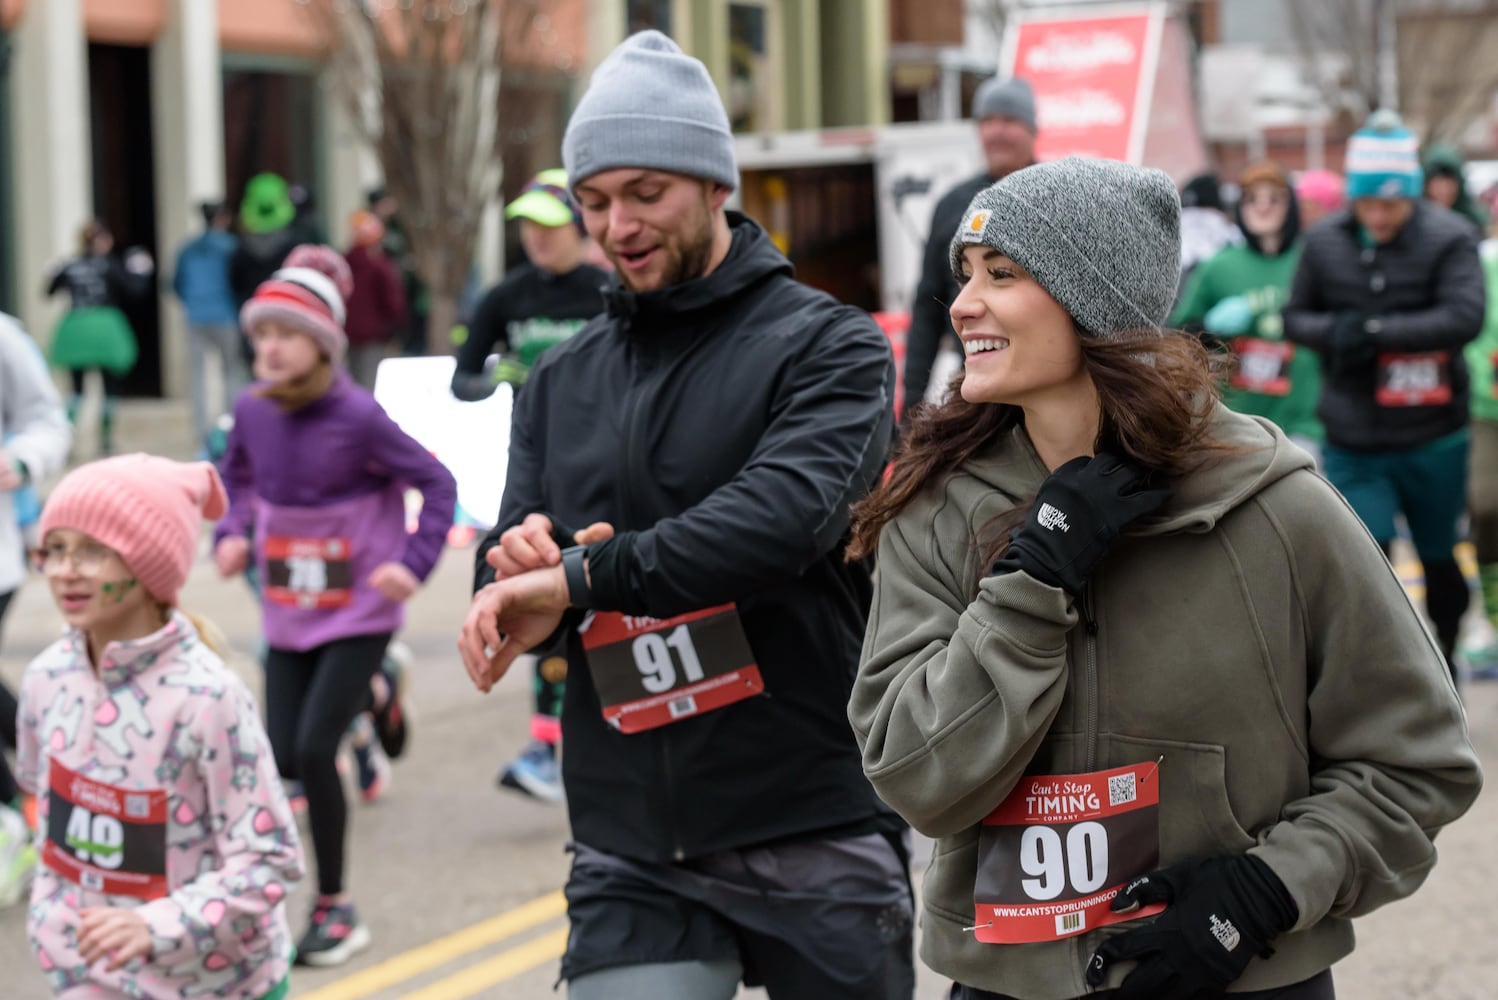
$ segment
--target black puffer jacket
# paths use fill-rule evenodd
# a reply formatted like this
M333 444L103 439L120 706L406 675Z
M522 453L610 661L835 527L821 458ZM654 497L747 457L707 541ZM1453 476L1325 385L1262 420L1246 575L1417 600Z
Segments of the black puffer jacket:
M730 212L733 244L723 264L702 278L650 294L609 293L606 313L541 357L516 402L505 494L496 527L479 550L477 584L493 579L483 556L504 531L538 510L573 528L607 520L619 534L588 549L593 608L660 619L735 601L766 694L641 733L623 734L606 723L578 633L563 632L569 671L562 719L564 781L574 837L597 849L648 861L670 861L789 838L889 830L900 824L866 782L846 714L872 592L869 567L843 561L850 506L878 480L892 429L893 362L888 342L869 316L793 280L791 266L756 224Z
M1418 447L1461 429L1468 424L1468 376L1461 348L1478 335L1484 321L1486 298L1484 278L1471 225L1451 212L1419 200L1410 220L1388 244L1364 247L1355 217L1349 209L1328 217L1309 230L1284 315L1285 337L1319 353L1325 378L1318 413L1331 445L1364 452L1398 451ZM1382 405L1379 400L1380 375L1393 355L1432 354L1448 391L1444 400L1430 405L1400 406ZM1372 341L1369 362L1353 366L1339 362L1333 347L1339 317L1355 316L1363 336Z

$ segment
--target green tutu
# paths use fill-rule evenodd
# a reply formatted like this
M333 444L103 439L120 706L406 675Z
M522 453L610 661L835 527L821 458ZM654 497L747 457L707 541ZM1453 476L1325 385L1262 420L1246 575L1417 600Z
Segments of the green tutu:
M58 323L50 348L50 359L53 366L67 370L102 369L114 375L125 375L134 368L138 355L138 346L132 330L123 313L114 306L80 308L69 311Z

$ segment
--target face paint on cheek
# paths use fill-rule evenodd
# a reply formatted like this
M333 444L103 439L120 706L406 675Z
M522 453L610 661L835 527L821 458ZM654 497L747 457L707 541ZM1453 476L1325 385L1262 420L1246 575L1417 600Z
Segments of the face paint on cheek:
M121 604L139 583L134 577L120 581L104 582L100 587L101 595L106 603Z

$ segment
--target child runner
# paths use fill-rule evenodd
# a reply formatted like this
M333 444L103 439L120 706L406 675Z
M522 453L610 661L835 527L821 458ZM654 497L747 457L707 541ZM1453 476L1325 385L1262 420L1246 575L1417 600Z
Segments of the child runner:
M254 699L177 602L196 552L202 517L221 517L227 505L223 487L213 467L136 454L86 464L62 479L44 510L36 561L69 628L67 634L31 663L21 685L18 780L40 797L42 866L33 885L27 926L32 948L55 996L67 999L209 995L244 999L285 997L292 950L283 899L305 871L293 817L273 771Z
M286 267L274 274L242 309L241 324L254 345L257 384L238 398L224 466L230 509L218 529L215 559L226 577L248 568L252 543L262 589L268 731L280 773L303 784L316 860L319 892L309 927L298 945L298 962L321 966L339 965L370 943L344 887L346 803L335 760L341 736L358 714L372 707L371 686L393 632L403 623L403 605L435 566L455 510L455 484L447 469L393 423L369 393L356 385L341 367L346 348L343 296L328 275L310 267ZM398 696L393 686L376 710L376 726L393 757L405 737ZM406 487L419 489L425 501L415 535L406 532L403 497Z

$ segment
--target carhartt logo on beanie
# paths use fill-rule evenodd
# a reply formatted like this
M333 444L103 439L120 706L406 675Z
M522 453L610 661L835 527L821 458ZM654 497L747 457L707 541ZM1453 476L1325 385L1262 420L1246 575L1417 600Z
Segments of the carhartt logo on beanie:
M1353 199L1365 197L1390 198L1419 198L1423 192L1424 178L1419 156L1419 141L1417 136L1405 126L1397 113L1384 108L1370 116L1366 124L1348 140L1345 163L1347 197Z
M345 314L344 300L333 280L320 271L307 267L287 267L279 270L258 287L254 295L241 309L241 327L251 334L260 323L276 322L309 335L333 364L340 363L347 348L347 337L344 330Z
M1177 293L1181 245L1179 196L1170 178L1161 171L1103 159L1071 157L1023 168L977 194L949 248L952 273L959 274L966 245L986 245L1006 255L1032 275L1090 336L1111 340L1126 332L1163 326Z
M43 539L53 529L64 528L83 532L118 553L147 592L156 599L175 607L196 555L202 519L217 520L227 511L227 496L215 467L208 462L184 463L139 453L87 463L66 475L52 492L43 511L40 528Z
M650 29L627 38L598 66L568 123L562 145L564 168L574 186L597 173L619 168L654 169L716 181L735 189L739 182L732 133L722 101L704 64L683 52L668 36Z

